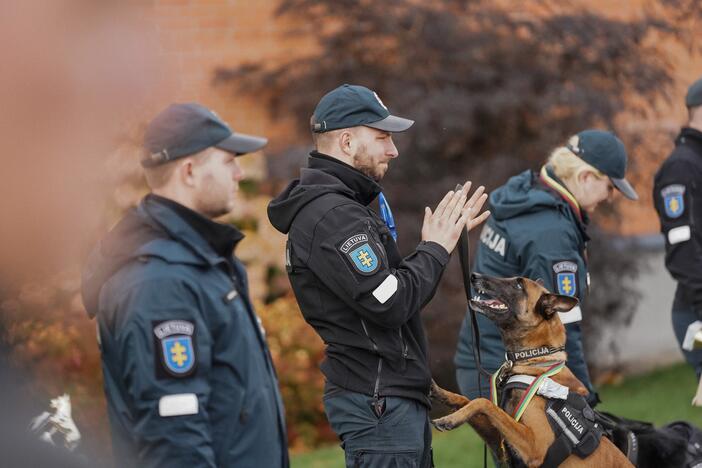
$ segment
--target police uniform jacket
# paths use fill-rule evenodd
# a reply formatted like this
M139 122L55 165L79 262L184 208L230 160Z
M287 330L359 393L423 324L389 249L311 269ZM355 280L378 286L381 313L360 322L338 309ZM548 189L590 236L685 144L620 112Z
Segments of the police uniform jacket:
M666 256L665 261L666 267L678 284L676 299L693 307L698 314L702 314L702 231L700 227L702 223L702 132L691 128L683 128L676 140L676 147L655 175L653 194L654 204L660 219L661 230L665 237Z
M581 303L573 310L561 315L561 319L566 325L568 366L580 381L592 392L592 388L584 357L580 325L581 310L587 294L588 280L585 250L589 238L586 231L588 219L586 213L574 208L561 194L543 183L539 172L526 171L509 179L505 185L494 190L489 197L491 216L487 221L481 233L474 268L476 272L497 277L510 277L519 276L542 280L546 288L554 292L578 298ZM505 361L505 351L498 328L489 320L478 313L482 366L493 372ZM461 328L455 362L457 367L474 369L473 338L470 319L467 315ZM564 189L562 184L549 169L548 177Z
M449 256L444 248L433 242L422 242L412 254L402 259L395 242L383 220L368 206L380 192L380 186L375 181L353 168L333 158L313 152L308 167L302 169L300 179L294 181L269 206L269 219L278 230L288 235L288 269L291 282L305 320L313 326L326 344L325 358L320 368L329 381L344 389L369 395L413 398L428 406L431 377L427 354L427 343L420 316L420 309L432 298Z
M283 408L277 380L262 328L250 302L246 274L242 264L231 254L233 246L244 236L231 227L215 223L170 200L149 195L119 223L95 249L84 274L83 295L88 313L97 317L103 372L115 457L119 466L160 467L287 467L288 460Z

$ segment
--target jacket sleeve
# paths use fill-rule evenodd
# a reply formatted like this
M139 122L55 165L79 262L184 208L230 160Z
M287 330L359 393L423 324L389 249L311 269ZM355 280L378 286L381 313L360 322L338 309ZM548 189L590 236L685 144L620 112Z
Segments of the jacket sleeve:
M374 221L362 207L354 205L342 205L329 211L316 225L306 263L320 280L362 317L381 327L397 328L404 324L432 298L449 258L448 252L439 244L432 242L422 242L413 253L404 258L395 269L388 264L388 257L382 244Z
M143 282L131 288L123 297L119 306L128 317L115 335L117 351L121 368L121 382L134 414L129 415L134 420L135 440L139 441L138 456L140 466L149 467L174 466L216 467L207 408L210 391L207 375L209 371L211 337L198 309L196 293L178 279L162 279Z
M575 297L580 300L580 304L570 311L559 315L566 328L566 351L568 356L567 366L592 394L594 392L585 360L580 323L582 316L581 305L586 295L587 287L587 274L585 262L579 252L577 241L567 234L555 229L550 229L536 234L533 241L529 243L522 257L523 269L526 277L542 280L545 288L555 293Z
M666 266L672 276L689 292L691 301L697 311L702 311L702 200L694 199L699 193L700 175L696 167L684 159L667 164L657 175L653 196L654 204L658 213L661 225L661 231L665 237L666 259Z

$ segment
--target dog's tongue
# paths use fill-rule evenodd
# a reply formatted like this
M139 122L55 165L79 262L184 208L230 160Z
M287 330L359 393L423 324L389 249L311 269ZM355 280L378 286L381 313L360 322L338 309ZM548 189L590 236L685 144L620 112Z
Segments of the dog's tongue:
M487 305L492 307L499 306L503 305L504 304L500 301L495 299L489 299L485 301L484 301Z

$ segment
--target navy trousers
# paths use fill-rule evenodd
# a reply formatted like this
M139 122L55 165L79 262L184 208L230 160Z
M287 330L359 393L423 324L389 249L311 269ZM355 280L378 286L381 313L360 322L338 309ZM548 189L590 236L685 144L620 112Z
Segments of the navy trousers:
M332 428L341 440L341 446L345 452L346 468L428 468L433 467L431 449L431 431L427 408L415 400L398 397L384 397L384 410L378 417L372 409L373 398L367 395L343 390L328 383L325 390L324 405L326 414Z

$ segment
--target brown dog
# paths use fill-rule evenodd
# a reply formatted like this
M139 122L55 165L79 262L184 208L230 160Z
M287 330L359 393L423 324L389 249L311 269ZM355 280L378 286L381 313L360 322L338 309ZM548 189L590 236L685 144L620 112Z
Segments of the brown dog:
M556 312L566 312L577 304L577 299L550 293L537 282L524 278L497 279L474 274L471 279L472 287L481 294L470 301L472 307L492 320L501 331L503 342L508 353L516 353L516 360L512 366L505 366L503 376L523 375L538 377L548 369L551 362L565 361L565 329ZM530 467L537 467L543 464L549 448L556 438L546 413L548 400L538 394L534 396L517 422L512 416L526 390L519 388L508 388L503 396L503 409L484 398L471 399L442 389L433 383L431 397L456 410L456 412L431 422L441 431L454 429L467 421L484 440L500 463L513 466L521 462ZM559 466L568 467L622 467L633 466L622 452L605 437L601 437L598 447L584 459L572 454ZM587 395L587 390L566 366L558 373L552 376L551 380L581 395ZM533 350L548 350L539 352Z

